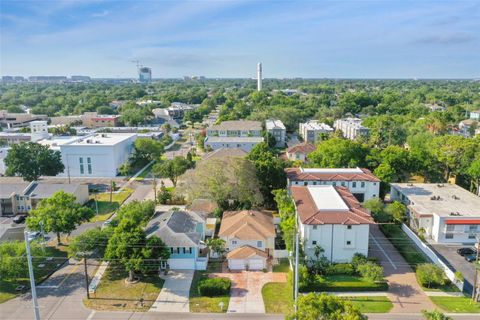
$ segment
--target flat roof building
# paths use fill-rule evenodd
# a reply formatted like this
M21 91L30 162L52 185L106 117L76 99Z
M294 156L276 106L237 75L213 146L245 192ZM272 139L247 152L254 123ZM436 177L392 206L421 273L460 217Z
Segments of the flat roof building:
M208 147L214 150L221 148L240 148L247 152L248 152L256 145L263 142L261 121L252 121L240 120L238 121L225 121L217 125L207 128L207 136L204 141L205 147Z
M299 132L300 136L304 139L305 142L315 143L317 140L319 135L322 134L329 134L333 132L333 128L331 128L328 124L322 123L316 120L311 120L304 123L300 123L299 126Z
M271 134L275 139L276 143L276 147L282 148L285 147L286 139L286 128L282 121L277 119L268 119L265 124L266 126L266 131Z
M438 243L476 243L476 236L480 236L480 198L472 193L454 184L416 183L391 183L391 199L402 202L407 206L407 210L411 227L417 231L422 227L425 231L426 237Z
M369 133L369 129L362 125L362 119L358 118L347 118L343 119L339 119L335 120L334 124L334 128L341 131L344 137L348 139L353 140L360 136L367 136Z

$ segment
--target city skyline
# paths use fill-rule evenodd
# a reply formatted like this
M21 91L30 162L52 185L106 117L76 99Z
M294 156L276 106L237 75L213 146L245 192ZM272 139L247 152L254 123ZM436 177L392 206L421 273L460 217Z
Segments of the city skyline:
M1 1L1 75L86 75L94 77L136 78L137 71L134 60L152 69L152 78L177 78L186 75L203 75L210 78L256 78L256 62L263 61L265 78L480 78L480 41L478 33L480 29L480 4L475 1L412 2L398 1L302 2L205 1L197 2L107 1L39 1L33 2Z

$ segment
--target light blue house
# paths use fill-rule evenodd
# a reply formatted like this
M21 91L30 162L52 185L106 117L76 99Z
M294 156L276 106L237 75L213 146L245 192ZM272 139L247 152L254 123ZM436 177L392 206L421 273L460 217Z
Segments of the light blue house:
M146 229L148 237L155 235L159 237L170 249L170 257L167 262L163 262L162 268L166 268L184 270L205 270L208 262L208 256L201 256L201 249L206 250L203 241L205 237L205 228L206 230L205 220L202 216L194 212L188 211L168 211L170 212L156 213L149 222Z

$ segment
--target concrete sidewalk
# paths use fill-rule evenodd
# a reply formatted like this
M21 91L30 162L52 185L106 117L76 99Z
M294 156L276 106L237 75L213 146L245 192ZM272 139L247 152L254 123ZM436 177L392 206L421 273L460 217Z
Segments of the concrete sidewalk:
M187 313L190 311L189 304L189 292L194 273L194 270L181 270L171 271L166 276L162 275L161 278L165 280L162 290L154 303L149 310L151 312L180 312Z

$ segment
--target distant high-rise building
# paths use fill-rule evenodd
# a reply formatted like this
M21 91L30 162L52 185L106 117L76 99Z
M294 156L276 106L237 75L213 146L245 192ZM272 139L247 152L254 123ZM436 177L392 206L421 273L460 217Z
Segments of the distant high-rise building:
M262 89L262 64L261 62L257 64L257 91L261 91Z
M152 78L152 75L151 68L147 67L140 67L139 70L139 82L146 83L151 82Z
M91 78L88 76L76 75L72 75L71 77L71 81L80 82L87 82L91 81Z

